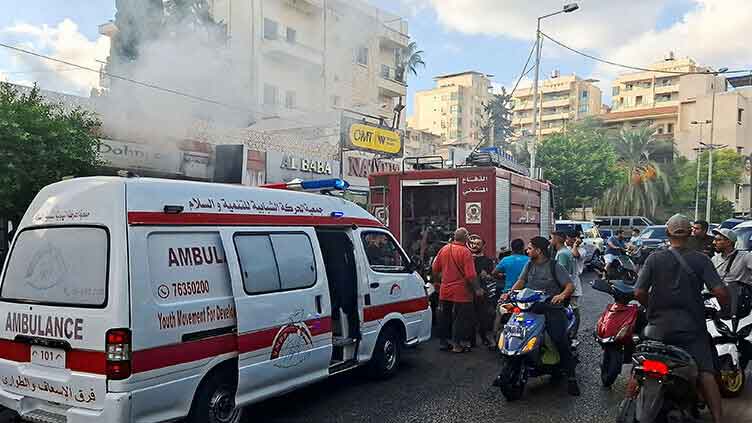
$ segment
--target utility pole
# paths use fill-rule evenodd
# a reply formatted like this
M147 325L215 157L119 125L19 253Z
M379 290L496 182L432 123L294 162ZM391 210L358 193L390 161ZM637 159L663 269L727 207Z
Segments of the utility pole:
M536 36L535 71L533 89L533 118L531 127L532 131L532 139L530 159L530 177L535 179L535 171L537 147L538 135L538 93L539 75L541 55L541 42L540 23L542 18L538 18L537 23Z
M705 145L703 142L703 126L712 122L709 119L704 121L691 121L690 124L693 125L698 125L700 129L699 139L698 143L698 147L693 150L697 150L697 160L696 191L694 220L697 221L699 218L699 206L700 184L700 173L701 163L703 148Z
M715 100L716 96L715 91L715 86L717 75L714 75L712 86L713 91L712 96L711 116L710 123L710 135L708 181L706 211L706 220L709 224L711 221L712 178L713 166L714 142L714 124Z

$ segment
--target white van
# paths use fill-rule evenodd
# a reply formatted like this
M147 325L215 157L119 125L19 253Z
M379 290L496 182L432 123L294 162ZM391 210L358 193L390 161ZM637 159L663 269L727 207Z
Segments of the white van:
M356 205L337 197L274 189L140 178L93 177L69 180L45 187L36 197L18 228L0 280L0 404L35 422L156 422L187 417L190 422L237 422L242 406L289 391L339 372L364 365L376 376L387 377L397 370L402 349L429 340L432 321L424 284L393 237L375 218Z

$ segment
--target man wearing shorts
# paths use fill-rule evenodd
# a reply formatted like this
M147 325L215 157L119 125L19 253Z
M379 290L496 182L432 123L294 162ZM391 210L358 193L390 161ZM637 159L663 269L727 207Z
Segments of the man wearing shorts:
M607 245L606 250L604 256L604 261L606 266L606 270L607 274L610 266L613 261L626 252L625 238L624 231L619 228L607 241Z

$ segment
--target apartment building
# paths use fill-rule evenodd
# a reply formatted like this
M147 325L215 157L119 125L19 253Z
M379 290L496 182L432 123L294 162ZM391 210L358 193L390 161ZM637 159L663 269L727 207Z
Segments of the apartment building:
M215 21L223 23L227 29L230 59L234 69L243 69L240 74L249 97L262 116L291 116L326 112L340 108L348 108L384 118L386 122L391 122L395 107L406 94L405 72L399 66L401 52L409 43L407 22L403 19L372 6L363 0L209 0L211 14ZM111 22L100 26L100 33L111 36L118 32Z
M700 66L691 58L676 59L671 52L664 60L648 66L649 71L634 72L621 75L612 84L612 103L611 112L603 115L603 121L607 126L617 129L625 125L636 126L645 122L655 127L659 137L669 140L675 139L679 117L679 107L682 101L711 93L725 91L725 83L723 77L715 77L711 74L706 75L685 73L711 71L706 67Z
M548 79L539 82L538 103L538 130L540 135L546 135L562 131L568 123L588 116L601 114L601 90L594 83L598 81L587 79L582 79L575 75L569 75L561 76L557 71ZM517 89L513 95L514 105L512 124L516 133L520 135L532 132L533 110L533 87Z
M415 157L435 155L439 154L439 151L444 143L444 137L428 132L408 127L405 132L404 141L404 157Z
M492 96L490 76L473 70L459 73L435 76L436 88L429 90L419 91L415 94L414 105L414 113L409 120L409 126L444 137L448 143L461 146L478 144L481 134L480 130L484 119L484 104L488 104Z

